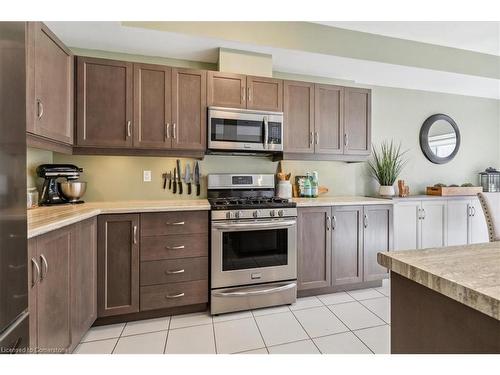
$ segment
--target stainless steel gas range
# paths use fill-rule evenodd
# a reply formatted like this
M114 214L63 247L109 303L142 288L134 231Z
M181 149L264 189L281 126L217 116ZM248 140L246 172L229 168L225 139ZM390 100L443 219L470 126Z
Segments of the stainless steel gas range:
M208 178L208 196L211 207L211 313L216 314L291 303L296 301L297 257L297 211L294 203L274 197L274 174L251 175L235 174L210 174Z

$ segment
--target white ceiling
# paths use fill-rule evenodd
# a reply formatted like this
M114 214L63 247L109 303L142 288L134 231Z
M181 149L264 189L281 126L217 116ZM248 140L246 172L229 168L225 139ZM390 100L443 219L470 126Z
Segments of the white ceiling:
M500 22L460 21L347 21L328 21L324 22L316 22L324 25L393 37L427 43L496 55L500 55Z
M120 22L47 22L48 26L67 46L150 56L156 56L216 63L219 47L235 49L273 55L273 70L281 72L320 76L351 81L361 84L393 87L422 90L500 99L500 80L468 75L356 59L248 44L225 40L122 26Z

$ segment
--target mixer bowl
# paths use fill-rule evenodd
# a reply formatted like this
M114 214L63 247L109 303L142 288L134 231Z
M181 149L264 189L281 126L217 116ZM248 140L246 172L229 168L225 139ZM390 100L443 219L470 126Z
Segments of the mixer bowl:
M78 202L83 195L84 195L86 191L87 183L82 181L66 181L59 184L60 190L64 197L70 201L68 202Z

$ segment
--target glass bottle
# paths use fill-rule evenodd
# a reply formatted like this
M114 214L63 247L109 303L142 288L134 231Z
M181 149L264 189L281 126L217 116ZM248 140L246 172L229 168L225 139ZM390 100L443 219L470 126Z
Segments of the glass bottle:
M304 189L304 197L311 197L311 181L310 174L311 173L307 172L306 177L304 181L303 187Z
M319 194L319 188L318 173L317 171L313 171L311 183L311 197L317 198Z

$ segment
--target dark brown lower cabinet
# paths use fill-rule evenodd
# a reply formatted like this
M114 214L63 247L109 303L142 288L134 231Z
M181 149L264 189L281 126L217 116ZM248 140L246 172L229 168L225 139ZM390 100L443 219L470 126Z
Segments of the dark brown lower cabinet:
M98 317L102 317L139 312L139 214L110 214L108 215L99 215L98 221Z
M29 268L28 276L29 288L30 336L30 348L36 352L47 353L64 353L72 351L95 320L96 316L96 219L90 219L80 223L68 226L28 240Z
M376 254L381 251L388 251L392 249L393 228L392 205L372 205L368 206L343 206L298 208L298 291L313 289L319 293L323 292L330 292L337 287L345 287L380 280L388 276L387 270L377 264Z
M328 221L330 216L331 211L331 207L312 207L298 209L298 222L297 226L298 230L297 238L298 258L298 286L299 290L313 289L327 287L331 284L331 238Z
M332 271L333 277L332 284L337 286L361 282L363 279L363 225L362 227L363 210L363 206L340 206L332 208Z

